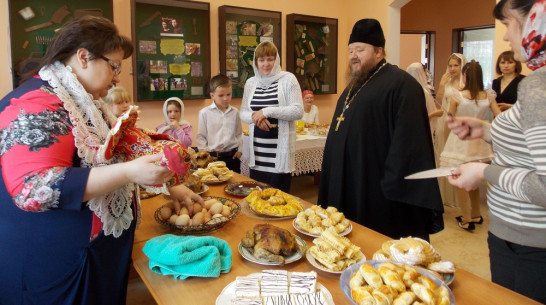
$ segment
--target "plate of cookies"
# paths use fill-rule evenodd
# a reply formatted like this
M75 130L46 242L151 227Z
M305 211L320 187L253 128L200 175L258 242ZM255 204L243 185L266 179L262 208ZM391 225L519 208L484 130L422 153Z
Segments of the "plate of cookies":
M301 212L299 212L293 222L293 225L296 230L301 233L313 237L319 237L323 231L331 227L335 228L336 233L342 236L348 235L352 230L351 222L340 212L334 207L328 207L325 209L318 205L314 205L309 208Z
M208 164L206 168L200 168L193 172L193 176L194 175L200 178L203 183L208 184L218 184L226 182L232 178L234 174L233 171L226 167L226 163L222 161L215 161Z

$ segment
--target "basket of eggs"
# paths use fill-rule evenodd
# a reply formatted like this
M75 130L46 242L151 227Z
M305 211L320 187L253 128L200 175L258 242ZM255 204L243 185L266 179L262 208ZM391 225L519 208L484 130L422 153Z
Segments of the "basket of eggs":
M203 198L205 202L205 209L198 203L194 204L192 216L189 214L188 210L185 206L181 208L179 215L174 213L174 203L171 201L157 209L154 214L155 219L158 223L181 233L190 234L196 234L209 232L220 228L236 216L240 210L239 204L229 199L220 197L209 196Z

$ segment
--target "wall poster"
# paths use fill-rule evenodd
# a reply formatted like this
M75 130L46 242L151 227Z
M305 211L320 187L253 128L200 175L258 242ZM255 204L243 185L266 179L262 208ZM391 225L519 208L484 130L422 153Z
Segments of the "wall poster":
M296 14L288 14L286 23L287 29L287 71L294 73L299 81L302 90L310 90L317 94L330 94L337 93L337 50L338 36L337 19L302 15Z
M163 100L174 96L186 99L206 98L206 86L210 77L210 4L204 2L172 0L132 0L133 38L136 48L133 58L134 84L135 101L158 100Z
M75 0L71 1L61 0L50 0L46 1L40 0L9 0L9 17L13 84L14 88L18 86L23 77L38 67L41 59L45 54L48 44L55 34L55 30L59 28L68 21L81 16L88 15L101 16L113 20L113 11L112 0L99 0L93 1Z
M258 44L263 41L272 41L276 46L280 54L282 53L281 38L281 22L282 12L270 11L229 6L219 6L219 29L220 73L229 76L233 83L233 97L242 97L246 80L254 75L252 64L255 49Z

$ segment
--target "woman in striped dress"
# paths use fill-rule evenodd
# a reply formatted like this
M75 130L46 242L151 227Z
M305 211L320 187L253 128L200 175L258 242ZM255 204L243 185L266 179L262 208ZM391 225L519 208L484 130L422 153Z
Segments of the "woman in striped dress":
M493 145L494 157L491 165L479 163L466 163L455 170L449 180L453 185L469 190L476 189L483 180L487 180L489 187L487 197L490 222L488 241L489 246L492 281L529 297L542 303L546 303L546 292L543 278L546 273L546 94L546 0L501 0L496 6L494 12L495 17L508 27L503 39L510 42L516 59L526 63L533 72L521 81L518 87L518 101L509 109L500 114L491 125L484 121L466 117L448 118L448 127L461 139L481 138Z
M296 135L294 121L301 119L303 112L303 106L300 86L295 76L289 72L281 71L280 60L276 46L271 42L261 42L255 50L253 67L255 76L246 81L240 113L241 120L249 125L249 146L250 150L249 157L250 177L256 180L264 182L289 193L291 180L291 173L295 168L295 145Z

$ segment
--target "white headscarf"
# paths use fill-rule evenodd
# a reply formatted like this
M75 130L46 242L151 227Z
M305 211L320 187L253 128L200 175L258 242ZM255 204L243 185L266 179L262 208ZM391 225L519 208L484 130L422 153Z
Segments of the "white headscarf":
M423 67L421 63L416 62L409 65L406 71L417 80L423 89L425 93L426 104L427 112L429 113L436 110L434 99L431 93L428 89L427 80L425 72Z
M459 53L454 53L449 56L453 55L457 56L461 61L461 66L460 64L461 70L459 81L459 88L457 88L457 89L465 87L464 86L464 81L462 73L462 68L466 65L467 61L466 57L463 54ZM449 67L447 67L445 72L449 72Z
M253 67L254 73L258 83L258 87L267 87L289 73L281 70L280 59L279 53L277 49L274 67L273 68L269 75L263 75L259 70L256 63L257 58L256 57L256 51L254 54L253 63ZM262 45L268 41L264 41L259 44L256 49L257 50L264 46Z
M427 85L427 80L424 69L421 63L416 62L411 64L407 67L406 71L416 79L424 89L428 92Z
M184 118L184 106L183 102L180 98L176 97L173 97L169 98L165 101L163 106L163 110L166 126L165 126L161 128L156 132L160 133L164 133L167 130L171 129L172 127L170 124L170 120L168 116L168 112L167 110L168 104L170 101L174 101L178 103L180 107L180 116L181 114L179 121L180 125L189 125L189 121L188 123Z

